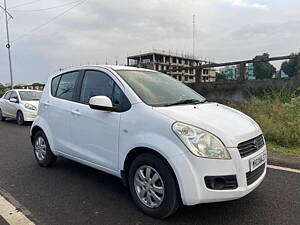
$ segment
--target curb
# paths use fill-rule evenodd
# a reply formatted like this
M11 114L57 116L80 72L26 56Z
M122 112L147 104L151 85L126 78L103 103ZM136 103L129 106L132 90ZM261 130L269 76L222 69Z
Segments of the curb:
M294 169L300 169L300 157L295 156L285 155L279 153L268 151L268 164L273 165L279 166L286 167Z

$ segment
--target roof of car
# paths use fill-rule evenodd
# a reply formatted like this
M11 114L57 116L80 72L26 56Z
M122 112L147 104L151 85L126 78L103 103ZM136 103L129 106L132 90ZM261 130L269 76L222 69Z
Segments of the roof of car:
M27 92L31 91L32 93L32 91L37 92L43 92L39 90L25 89L13 89L13 91L27 91Z
M86 69L95 68L104 68L114 70L116 71L121 70L135 70L146 71L150 71L149 69L133 67L129 66L111 65L83 65L79 66L66 68L56 73L57 74L58 74L74 70Z

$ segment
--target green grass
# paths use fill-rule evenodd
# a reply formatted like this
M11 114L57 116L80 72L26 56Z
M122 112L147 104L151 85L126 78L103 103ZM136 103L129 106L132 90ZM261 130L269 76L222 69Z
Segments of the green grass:
M300 156L300 96L296 98L296 90L284 89L277 91L272 91L266 94L260 99L254 98L250 103L230 104L233 107L245 113L258 122L263 131L267 144L269 144L269 150L286 154Z
M300 157L300 147L283 147L279 145L275 144L271 142L268 142L267 145L267 149L270 151L286 155L296 156Z

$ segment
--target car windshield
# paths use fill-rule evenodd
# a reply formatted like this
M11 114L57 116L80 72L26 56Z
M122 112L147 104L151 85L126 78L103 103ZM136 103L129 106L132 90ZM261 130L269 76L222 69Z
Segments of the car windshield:
M167 106L183 104L197 104L205 102L206 100L205 98L184 84L169 76L165 74L153 71L131 70L118 70L117 73L122 77L141 99L145 103L152 106Z
M36 101L40 100L42 93L43 92L31 91L19 91L19 93L21 100L26 101Z

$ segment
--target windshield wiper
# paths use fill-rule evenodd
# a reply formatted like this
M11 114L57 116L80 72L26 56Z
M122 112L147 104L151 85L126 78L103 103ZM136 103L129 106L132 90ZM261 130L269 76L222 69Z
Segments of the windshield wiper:
M177 105L192 104L198 104L207 102L207 100L200 101L196 99L185 99L187 100L182 100L172 103L164 105L167 106L172 106Z

